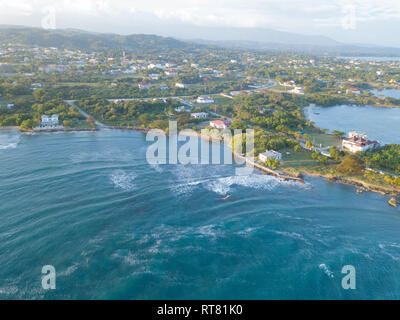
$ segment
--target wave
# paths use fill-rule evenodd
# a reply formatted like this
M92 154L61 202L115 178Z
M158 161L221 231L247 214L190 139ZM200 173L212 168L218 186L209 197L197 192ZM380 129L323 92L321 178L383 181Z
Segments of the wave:
M334 278L334 274L333 273L326 264L320 264L319 267L320 269L324 271L324 272L328 277L333 279Z
M231 189L235 185L240 186L248 188L264 190L271 191L275 189L281 185L301 185L297 182L289 181L285 181L282 179L271 176L265 175L254 174L246 176L233 176L221 178L214 180L210 182L205 186L207 189L220 195L226 195Z
M135 189L136 185L134 183L135 178L136 179L137 175L134 173L127 173L126 171L122 170L118 170L111 174L110 179L116 188L122 189L126 191L130 191L134 189Z
M14 149L17 148L19 142L14 142L16 143L10 143L6 145L0 145L0 150L10 149Z
M0 136L0 150L13 149L17 148L18 144L20 143L20 139L21 139L19 134L14 134L6 133L8 134L1 133Z

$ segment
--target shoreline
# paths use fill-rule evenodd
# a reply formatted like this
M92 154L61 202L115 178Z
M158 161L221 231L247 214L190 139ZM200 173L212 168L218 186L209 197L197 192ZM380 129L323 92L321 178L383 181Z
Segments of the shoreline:
M349 178L338 176L334 176L305 171L301 171L295 176L280 173L274 170L257 163L244 156L238 154L232 151L234 157L244 160L248 164L265 173L287 181L295 181L304 184L303 176L322 178L330 182L339 183L356 187L356 191L360 190L363 191L369 191L380 194L385 196L390 195L395 197L400 202L400 190L395 188L385 187L375 185L353 178ZM64 132L85 131L89 132L98 131L102 129L116 130L135 131L145 133L149 132L152 129L137 127L117 127L107 126L103 128L81 129L72 129L74 128L59 130L43 130L38 132ZM207 135L203 135L197 132L189 132L182 130L178 135L189 136L196 136L209 142L213 143L213 140L223 141L223 137L215 137ZM20 129L17 127L0 127L0 130ZM23 132L37 133L35 131L23 130L19 130ZM168 137L169 133L165 132Z
M278 178L280 178L286 181L290 180L299 182L304 184L302 177L305 176L313 177L322 178L330 182L339 183L356 187L356 190L365 189L361 191L369 191L380 194L385 196L390 195L397 197L400 202L400 191L399 189L384 187L367 183L358 179L327 175L304 171L299 172L296 176L292 176L283 174L254 162L247 158L241 155L237 154L232 151L234 157L241 158L247 163L251 165L269 175L272 175ZM186 136L196 136L207 141L212 143L212 139L221 141L224 138L220 137L215 137L207 135L203 135L197 132L186 132L183 130L178 134ZM147 132L152 129L141 128L127 127L108 127L108 129L121 130L129 130L134 131ZM168 133L165 134L168 136Z

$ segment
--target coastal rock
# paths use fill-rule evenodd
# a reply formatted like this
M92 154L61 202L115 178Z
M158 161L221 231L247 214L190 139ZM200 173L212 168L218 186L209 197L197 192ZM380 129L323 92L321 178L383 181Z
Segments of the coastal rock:
M391 198L388 202L390 206L391 206L395 208L397 208L397 200L395 198Z

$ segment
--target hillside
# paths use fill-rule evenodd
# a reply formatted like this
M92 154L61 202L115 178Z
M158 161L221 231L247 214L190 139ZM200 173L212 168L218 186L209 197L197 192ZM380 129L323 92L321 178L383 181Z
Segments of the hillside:
M9 43L24 45L29 45L43 47L56 47L62 49L97 50L125 50L134 52L140 50L140 52L167 51L170 49L186 49L194 47L187 43L171 38L162 37L154 35L145 35L141 34L124 36L122 35L90 33L81 31L61 30L47 30L36 28L26 28L4 27L0 29L0 43L6 44Z

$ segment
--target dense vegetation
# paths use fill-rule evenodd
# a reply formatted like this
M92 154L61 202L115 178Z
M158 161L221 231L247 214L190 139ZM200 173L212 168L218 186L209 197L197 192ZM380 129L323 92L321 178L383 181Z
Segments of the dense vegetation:
M386 145L376 150L367 152L362 155L363 158L368 166L385 170L396 173L396 174L400 175L400 145L390 144L392 145Z

